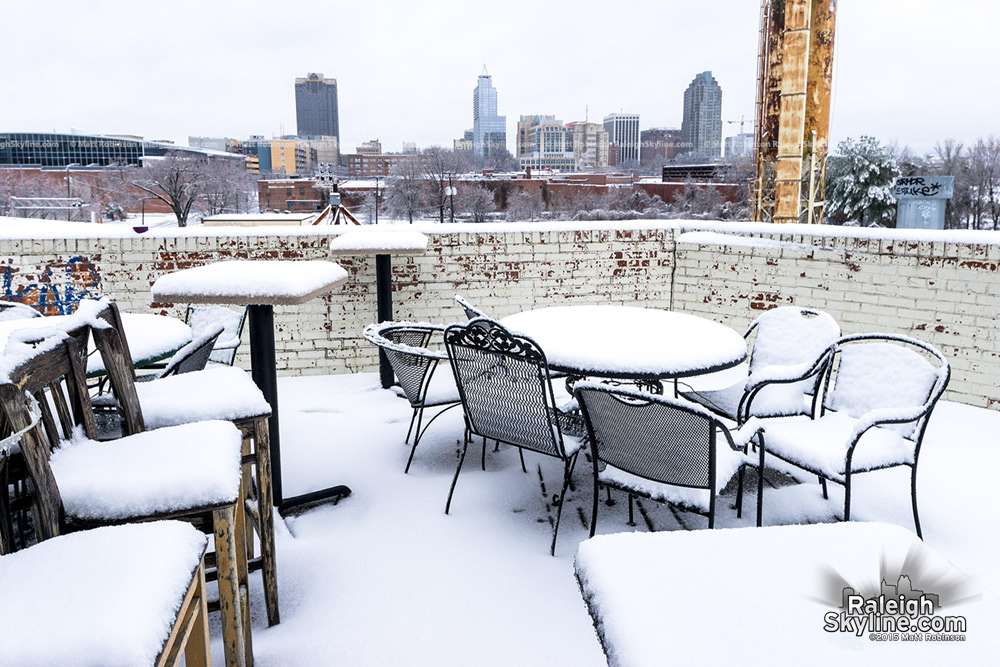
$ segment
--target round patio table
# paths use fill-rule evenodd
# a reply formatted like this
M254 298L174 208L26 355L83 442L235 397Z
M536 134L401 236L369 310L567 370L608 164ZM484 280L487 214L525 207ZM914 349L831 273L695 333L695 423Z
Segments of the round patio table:
M657 309L607 305L570 306L539 308L509 316L499 321L508 329L532 337L545 353L550 369L574 375L627 379L674 379L714 373L737 366L747 358L746 340L738 333L721 324L694 315Z

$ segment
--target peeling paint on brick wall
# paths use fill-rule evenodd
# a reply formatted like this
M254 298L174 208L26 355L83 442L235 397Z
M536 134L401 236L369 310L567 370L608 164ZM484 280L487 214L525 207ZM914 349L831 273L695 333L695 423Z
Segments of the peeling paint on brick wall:
M498 318L529 308L552 305L607 303L676 309L704 316L742 331L764 310L788 303L819 308L836 317L846 334L879 331L912 335L939 347L953 362L952 382L946 398L1000 410L1000 334L995 321L1000 308L1000 249L997 245L921 242L835 236L807 236L750 232L751 236L794 245L676 245L674 228L648 229L432 233L426 255L393 258L394 318L441 323L464 319L453 297L457 293ZM149 288L159 275L182 268L229 259L327 259L331 235L251 234L232 237L89 239L49 241L0 240L0 261L5 299L29 303L51 314L70 312L81 298L110 293L125 310L168 313L183 318L185 304L152 304ZM376 318L375 261L370 257L338 257L351 278L339 291L294 308L276 308L276 333L279 369L300 374L370 371L376 369L376 351L359 336L363 327ZM248 367L248 348L243 345L236 363Z

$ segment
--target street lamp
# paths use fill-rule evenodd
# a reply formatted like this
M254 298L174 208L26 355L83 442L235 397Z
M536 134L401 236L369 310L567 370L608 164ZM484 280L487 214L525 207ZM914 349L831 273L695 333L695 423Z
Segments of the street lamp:
M379 176L375 175L375 182L376 183L375 190L375 224L378 225L379 201Z

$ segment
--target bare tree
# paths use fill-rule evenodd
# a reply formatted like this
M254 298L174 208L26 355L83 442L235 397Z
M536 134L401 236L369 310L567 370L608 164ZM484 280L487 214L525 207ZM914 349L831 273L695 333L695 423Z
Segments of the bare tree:
M256 194L257 189L255 176L247 171L242 160L218 158L204 162L204 179L202 183L202 205L206 216L216 215L224 213L234 213L249 212L255 208Z
M969 175L972 188L971 225L973 229L986 229L988 224L994 231L1000 224L1000 173L1000 140L992 136L986 139L980 138L969 150Z
M387 182L387 203L390 209L395 215L406 216L412 225L415 216L423 208L424 200L424 175L419 159L403 159L394 164Z
M532 193L522 191L511 196L508 200L508 204L506 216L508 221L533 221L538 219L543 208L543 203L540 193L536 191Z
M969 182L969 167L963 144L952 139L948 139L935 145L934 156L938 164L936 174L954 177L954 191L952 199L947 201L945 216L945 227L950 229L965 227L971 204L971 188Z
M495 210L494 203L494 199L492 193L487 189L478 185L464 185L459 188L458 203L459 209L469 213L473 222L479 223L486 221L488 214Z
M179 227L186 227L189 214L206 186L206 160L182 157L174 153L168 153L166 157L138 170L121 172L125 181L168 205L175 215Z

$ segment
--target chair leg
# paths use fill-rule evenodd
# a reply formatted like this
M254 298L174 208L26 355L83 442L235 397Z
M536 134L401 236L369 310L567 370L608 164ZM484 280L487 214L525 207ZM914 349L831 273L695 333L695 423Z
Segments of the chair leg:
M827 486L826 479L822 477L819 477L819 481L821 485L824 499L829 499L828 490Z
M253 450L252 439L252 434L244 433L242 441L242 485L247 503L259 503L259 489L256 494L253 482L253 466L246 463L253 459L252 454ZM251 511L244 509L244 542L247 560L253 559L255 551L255 533Z
M485 471L485 460L486 454L487 438L483 436L482 450L481 457L481 467L482 471Z
M413 408L411 419L409 427L404 443L408 443L413 430L414 425L417 419L419 408Z
M911 497L914 521L915 528L917 536L922 540L922 533L919 520L916 490L916 480L917 470L916 465L912 465L911 484Z
M593 499L592 515L590 531L590 536L591 538L595 536L598 516L599 496L599 484L595 475Z
M527 473L527 471L524 458L523 450L522 448L518 448L519 458L520 456L520 461L523 473Z
M629 493L628 495L629 507L629 519L627 525L631 527L635 527L636 525L634 518L634 512L633 508L634 504L634 498L633 494Z
M220 609L222 620L222 634L226 664L230 667L247 667L245 638L240 601L239 578L237 572L237 548L234 531L235 509L231 506L213 512L214 524L217 573Z
M246 552L243 548L246 542L246 497L245 488L241 483L240 498L236 506L234 514L233 530L236 549L236 568L238 584L239 600L243 630L245 658L247 666L253 665L251 615L249 589L249 570Z
M280 620L276 566L273 496L271 480L270 451L268 423L267 418L258 420L255 425L255 442L258 495L258 518L260 534L262 566L262 575L267 613L269 626L277 625Z
M744 479L746 466L745 464L740 466L738 473L738 483L736 503L737 518L742 518L743 500L743 495Z
M846 522L850 520L851 501L851 473L849 469L845 475L845 493L844 516L844 521Z
M456 486L458 477L464 462L469 441L469 437L465 437L462 450L456 470L450 489L446 505L445 512L447 515L450 511L450 506L455 488Z
M765 449L764 445L762 442L758 448L759 454L758 481L757 498L757 512L756 523L757 527L762 527L762 514L764 490Z
M554 556L559 526L562 512L565 501L566 492L569 484L570 475L570 471L575 458L565 461L564 466L564 477L561 494L558 499L558 504L557 515L553 531L552 541L549 555Z
M191 630L184 648L185 663L187 667L210 667L210 649L206 587L204 567L203 562L197 574L198 580L196 594L198 598L197 602L198 608L195 613L195 618L192 623Z

